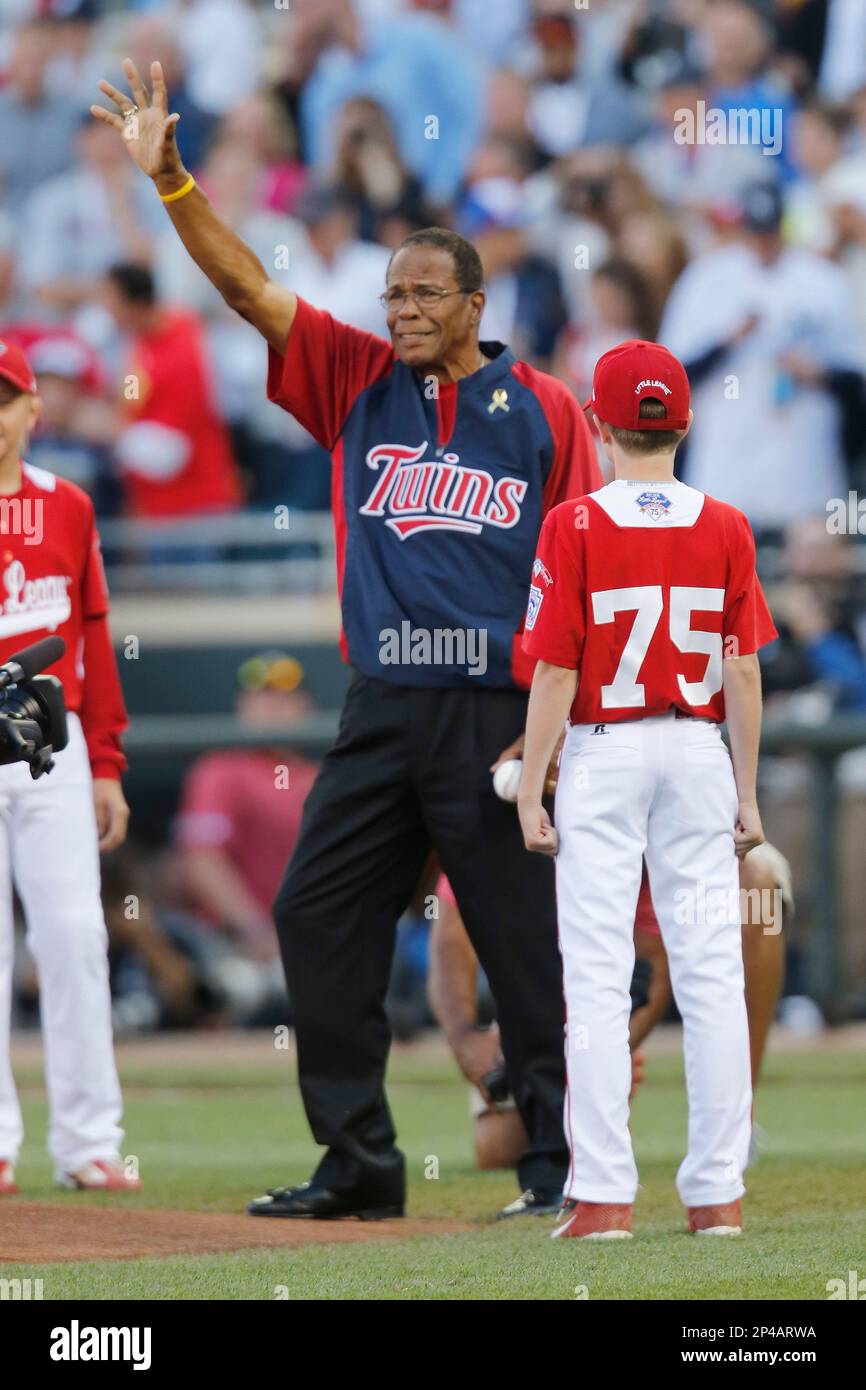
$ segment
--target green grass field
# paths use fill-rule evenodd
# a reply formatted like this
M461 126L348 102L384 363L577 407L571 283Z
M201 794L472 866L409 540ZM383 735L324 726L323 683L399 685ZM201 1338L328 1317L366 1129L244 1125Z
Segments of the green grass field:
M641 1179L633 1241L598 1245L547 1240L552 1221L539 1219L494 1223L489 1219L516 1191L510 1174L478 1174L472 1169L466 1092L447 1057L424 1047L394 1054L389 1091L409 1168L411 1216L472 1220L478 1227L462 1234L413 1237L397 1243L311 1247L131 1261L0 1267L2 1278L42 1278L45 1299L273 1299L279 1286L293 1299L786 1299L825 1300L827 1281L857 1270L866 1277L866 1204L864 1200L866 1054L819 1051L770 1057L759 1096L758 1115L769 1139L763 1157L748 1177L747 1233L741 1240L700 1242L686 1235L673 1181L685 1136L685 1103L679 1058L653 1055L632 1118ZM289 1062L275 1067L270 1041L262 1038L268 1065L259 1067L249 1055L235 1064L120 1057L127 1097L126 1152L138 1154L145 1189L122 1199L72 1193L69 1202L235 1212L264 1187L308 1176L314 1160ZM43 1146L45 1107L36 1069L18 1069L29 1139L18 1169L27 1200L65 1201L53 1188ZM431 1156L438 1160L438 1179L425 1178Z

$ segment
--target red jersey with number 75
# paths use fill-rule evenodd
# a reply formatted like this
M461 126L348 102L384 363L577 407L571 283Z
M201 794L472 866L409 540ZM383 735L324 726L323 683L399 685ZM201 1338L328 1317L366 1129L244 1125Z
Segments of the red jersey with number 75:
M532 578L522 646L531 656L579 672L577 693L569 715L572 723L616 722L663 714L675 707L686 713L720 722L724 721L723 664L725 658L749 655L778 636L755 571L755 546L749 522L739 510L677 481L647 483L619 479L588 495L556 506L543 523Z

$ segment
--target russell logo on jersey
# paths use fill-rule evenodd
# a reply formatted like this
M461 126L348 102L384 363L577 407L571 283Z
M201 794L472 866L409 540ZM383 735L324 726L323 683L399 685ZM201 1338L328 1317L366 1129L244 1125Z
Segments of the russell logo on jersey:
M362 516L381 517L389 513L385 524L402 540L421 532L445 530L479 535L486 526L509 530L520 521L522 503L528 487L527 480L509 476L496 479L486 470L461 465L457 453L447 453L439 460L424 459L428 446L426 441L416 448L392 444L376 445L366 455L367 466L379 474L367 499L358 509Z

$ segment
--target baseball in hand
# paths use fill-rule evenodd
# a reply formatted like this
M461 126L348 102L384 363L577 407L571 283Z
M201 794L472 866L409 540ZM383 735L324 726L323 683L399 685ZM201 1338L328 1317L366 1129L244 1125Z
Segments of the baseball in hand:
M493 785L496 795L504 801L516 803L523 765L521 759L508 759L496 769L493 778Z

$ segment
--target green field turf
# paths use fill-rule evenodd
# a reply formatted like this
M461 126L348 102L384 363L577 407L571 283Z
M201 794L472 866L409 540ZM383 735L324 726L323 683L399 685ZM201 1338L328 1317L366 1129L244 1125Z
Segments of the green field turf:
M466 1089L445 1056L404 1049L392 1061L390 1095L408 1164L411 1215L477 1221L477 1229L459 1235L411 1238L398 1243L241 1252L232 1254L99 1263L0 1266L2 1278L42 1278L45 1299L273 1299L279 1286L293 1299L757 1299L827 1299L826 1283L855 1269L866 1278L866 1105L866 1055L823 1051L769 1058L757 1112L769 1139L764 1155L748 1176L747 1234L740 1240L699 1241L686 1235L673 1181L685 1136L685 1103L678 1058L651 1056L648 1076L633 1110L633 1128L642 1184L635 1210L635 1240L598 1245L547 1240L552 1221L538 1218L492 1224L489 1217L516 1192L510 1174L478 1174L472 1170ZM290 1066L257 1068L248 1060L214 1070L205 1063L122 1062L127 1098L125 1152L138 1154L145 1189L124 1198L70 1193L69 1202L240 1212L249 1197L271 1185L307 1177L314 1160ZM43 1146L45 1108L36 1072L19 1073L29 1138L18 1172L26 1200L64 1200L53 1188ZM438 1179L424 1178L431 1156L438 1160Z

